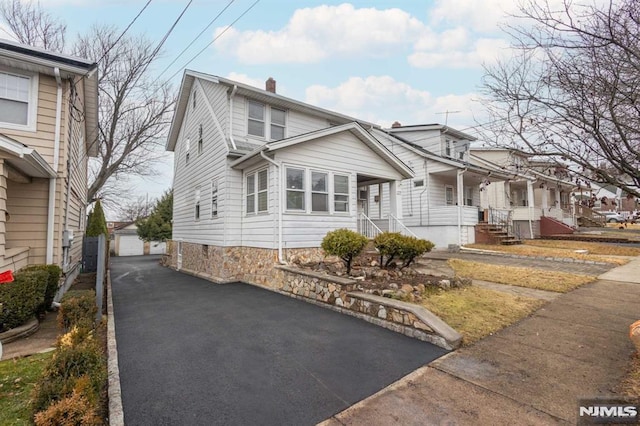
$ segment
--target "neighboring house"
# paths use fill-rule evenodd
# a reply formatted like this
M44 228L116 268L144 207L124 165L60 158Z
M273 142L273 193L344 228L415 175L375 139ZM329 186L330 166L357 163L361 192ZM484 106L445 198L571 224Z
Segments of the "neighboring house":
M111 236L111 249L116 256L130 256L156 254L165 254L166 250L166 243L158 241L145 242L138 237L136 224L132 222L116 222L121 224L113 229Z
M484 219L484 211L488 206L481 205L481 193L485 186L508 179L511 177L503 171L469 163L469 146L476 138L445 125L434 124L403 126L396 122L390 130L373 129L372 134L400 159L414 170L416 177L404 181L401 186L402 216L398 218L412 233L435 243L437 247L446 247L451 244L460 245L475 243L476 225ZM389 214L388 203L389 188L387 184L379 184L364 189L360 198L369 202L363 202L363 208L368 207L367 213L380 228L386 231L388 223L393 231L403 228L394 226L396 219Z
M499 148L475 148L471 149L470 159L472 163L495 169L510 175L510 179L487 186L483 192L482 207L493 209L498 215L507 216L511 222L516 235L521 238L536 238L545 233L543 221L547 221L554 233L568 232L577 225L575 213L571 205L571 195L578 187L571 181L565 169L555 163L543 160L537 160L531 156L513 149Z
M397 195L401 182L414 176L413 171L389 151L372 133L379 126L275 94L275 81L269 78L263 90L223 78L187 70L184 75L166 149L175 152L174 174L173 243L170 249L172 266L223 281L244 280L268 285L278 273L273 267L278 263L294 260L317 261L322 258L320 243L328 231L345 228L366 233L370 222L359 211L359 189L386 182L390 187L389 212L400 217L402 207Z
M66 284L70 284L80 268L83 234L85 226L88 157L97 155L97 72L95 64L83 59L50 52L0 39L0 270L17 270L28 264L56 264L62 267Z

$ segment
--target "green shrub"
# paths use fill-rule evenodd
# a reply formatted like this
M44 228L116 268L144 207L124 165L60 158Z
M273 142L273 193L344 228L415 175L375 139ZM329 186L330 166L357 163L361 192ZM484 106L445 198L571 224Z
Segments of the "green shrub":
M328 254L337 256L341 258L345 264L347 269L347 275L351 270L351 263L354 257L355 257L363 250L367 243L367 238L359 233L346 229L337 229L326 234L321 244L322 249Z
M95 291L91 290L74 290L66 293L62 299L60 309L58 315L58 324L63 330L68 331L74 326L88 328L93 328L97 311Z
M402 268L409 266L413 262L415 258L423 254L432 250L435 244L427 240L415 238L416 237L403 236L403 240L400 251L398 255L399 259L403 261Z
M48 275L47 284L45 292L44 301L43 306L39 307L39 312L43 312L51 308L55 295L58 290L62 270L59 266L52 264L47 265L31 265L21 269L20 272L27 271L46 271Z
M14 328L19 326L35 316L40 308L44 305L45 292L48 279L48 272L40 270L33 271L20 271L15 274L14 281L10 283L0 284L0 305L2 306L0 314L0 330Z
M416 257L430 251L435 246L432 242L425 240L403 235L399 233L384 232L378 235L374 240L374 245L379 252L381 257L380 264L386 267L390 266L393 260L397 258L402 261L401 269L406 267L412 263Z
M384 267L388 267L395 258L399 256L403 242L403 235L399 233L383 232L374 238L373 242L380 255L380 265L384 265Z
M74 391L71 395L58 401L54 402L45 410L40 412L35 415L34 422L36 426L97 426L105 424L97 414L95 408L80 392Z
M43 375L34 387L32 402L33 413L37 413L47 408L52 402L59 401L71 395L74 390L81 390L81 394L93 406L97 407L101 405L104 385L107 377L106 362L104 355L98 343L92 338L88 338L83 341L74 345L59 345L53 357L45 369Z

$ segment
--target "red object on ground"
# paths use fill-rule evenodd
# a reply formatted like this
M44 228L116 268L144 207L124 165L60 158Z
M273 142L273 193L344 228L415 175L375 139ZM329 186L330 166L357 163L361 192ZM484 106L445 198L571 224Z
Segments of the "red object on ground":
M11 270L7 270L7 271L0 273L0 283L7 283L12 282L14 281L14 277L12 272Z

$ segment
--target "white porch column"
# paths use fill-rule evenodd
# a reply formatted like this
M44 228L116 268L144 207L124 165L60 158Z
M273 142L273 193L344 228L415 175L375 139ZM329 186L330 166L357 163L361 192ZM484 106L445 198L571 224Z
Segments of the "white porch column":
M458 245L461 246L462 244L462 237L461 233L462 227L462 209L464 202L464 196L463 175L466 170L459 170L457 173L457 204L458 226Z
M534 215L534 192L533 188L534 180L527 180L527 193L529 224L530 238L534 239L533 228L532 224Z
M543 214L544 216L548 209L548 190L547 185L548 184L544 183L540 186L544 185L544 188L540 188L542 189L541 195L542 197L541 201L542 205L542 216Z
M7 214L7 207L6 203L7 197L7 177L8 173L3 159L0 159L0 261L4 261L5 249L6 218Z
M401 193L400 189L401 185L401 182L395 181L391 181L389 184L389 193L390 201L389 199L390 210L390 214L394 216L399 219L403 218L402 217L401 198Z
M378 219L382 219L383 217L382 205L383 203L383 187L382 183L378 183Z

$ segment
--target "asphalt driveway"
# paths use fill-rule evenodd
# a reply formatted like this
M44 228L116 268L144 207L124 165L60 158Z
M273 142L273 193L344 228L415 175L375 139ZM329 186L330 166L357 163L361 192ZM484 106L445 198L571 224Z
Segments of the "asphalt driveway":
M246 284L218 285L159 266L156 256L112 258L111 271L117 344L125 421L127 425L299 425L314 424L339 412L444 354L445 350L378 327L363 321Z

